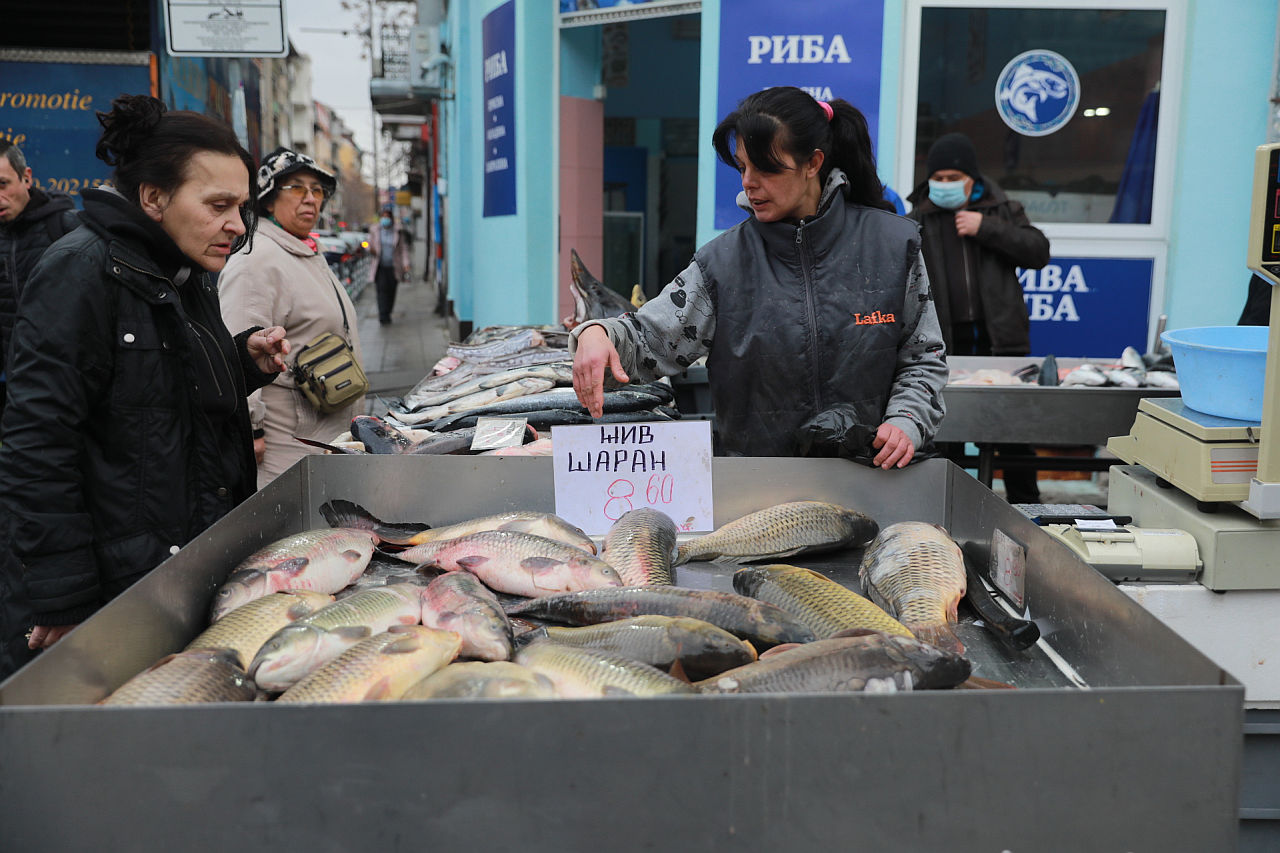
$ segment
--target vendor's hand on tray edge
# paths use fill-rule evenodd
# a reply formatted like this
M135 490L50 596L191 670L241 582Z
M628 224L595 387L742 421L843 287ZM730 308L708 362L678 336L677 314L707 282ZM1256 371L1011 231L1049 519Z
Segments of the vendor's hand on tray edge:
M36 625L28 636L28 648L32 650L38 650L52 647L55 643L77 626L73 625L43 626Z
M629 383L629 377L622 368L617 351L603 328L595 326L587 329L578 337L573 365L573 386L579 402L586 408L593 418L599 418L603 413L604 377L606 369L611 370L614 378L621 383Z
M888 423L883 423L878 428L871 446L878 451L873 460L873 464L887 470L893 467L901 468L906 466L914 456L915 449L913 443L900 428Z

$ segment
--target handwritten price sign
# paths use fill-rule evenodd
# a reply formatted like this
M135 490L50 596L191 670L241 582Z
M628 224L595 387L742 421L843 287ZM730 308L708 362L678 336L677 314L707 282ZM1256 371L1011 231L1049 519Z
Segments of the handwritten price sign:
M668 514L682 532L709 531L713 529L710 423L706 421L586 425L552 427L556 513L591 535L604 535L616 520L632 508L649 507Z

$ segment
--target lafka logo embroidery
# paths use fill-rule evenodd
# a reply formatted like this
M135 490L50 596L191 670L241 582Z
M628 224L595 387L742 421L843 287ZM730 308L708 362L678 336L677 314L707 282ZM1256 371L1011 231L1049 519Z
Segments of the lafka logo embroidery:
M1077 72L1068 60L1058 53L1047 50L1031 50L1014 57L1004 68L998 78L995 90L995 100L998 113L1007 125L1020 134L1028 136L1044 136L1055 132L1067 124L1073 116L1080 99L1081 86Z
M896 316L892 313L887 313L877 310L868 314L864 314L855 312L853 315L855 325L869 325L892 324L896 322Z

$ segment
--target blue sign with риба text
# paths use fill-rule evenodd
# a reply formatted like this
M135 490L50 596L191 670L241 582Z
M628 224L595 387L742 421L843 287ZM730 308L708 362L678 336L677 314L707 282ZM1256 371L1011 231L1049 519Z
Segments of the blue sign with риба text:
M746 96L771 86L790 85L807 90L816 100L827 101L837 98L847 100L865 114L873 142L877 138L883 25L883 0L791 0L785 4L772 0L735 0L731 9L725 3L720 18L719 50L718 117L722 119ZM714 226L719 229L732 227L748 215L735 204L742 183L737 172L720 163L716 169Z
M0 61L0 137L15 144L23 153L32 172L34 187L70 194L77 199L81 190L106 183L112 169L94 155L102 130L95 113L109 111L112 100L122 94L151 94L150 64L97 64Z
M1154 260L1150 258L1054 258L1041 270L1017 270L1030 320L1031 354L1036 356L1091 357L1113 355L1118 359L1126 345L1144 352L1147 344Z
M484 188L483 217L513 215L517 212L515 138L515 1L510 0L484 17L482 25L484 116Z

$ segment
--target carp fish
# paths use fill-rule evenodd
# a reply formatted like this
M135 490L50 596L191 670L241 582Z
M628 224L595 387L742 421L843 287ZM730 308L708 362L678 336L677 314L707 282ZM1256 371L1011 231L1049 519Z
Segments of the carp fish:
M774 604L793 614L819 638L826 638L844 630L863 628L904 636L913 636L909 630L872 601L811 569L788 565L775 564L747 567L736 571L732 580L735 591Z
M428 628L418 625L400 625L358 643L284 692L276 701L280 703L329 703L397 700L411 686L451 662L460 648L461 640L456 633Z
M284 691L359 642L396 625L414 625L420 621L421 606L418 586L411 584L395 584L364 589L281 628L264 643L252 659L248 672L259 688L269 691Z
M211 615L214 622L240 606L270 593L290 589L307 589L332 595L356 580L368 565L379 537L373 531L345 528L311 530L285 537L252 554L236 567L214 596Z
M468 536L417 545L395 555L398 559L423 565L433 565L448 571L464 570L475 574L491 589L501 592L532 597L551 593L623 585L616 570L604 562L578 548L539 536L513 531L483 531Z
M533 633L545 635L549 641L620 655L666 670L678 662L682 670L692 676L705 677L752 662L757 656L755 650L749 643L718 627L700 619L654 615L646 615L580 627L546 626Z
M132 678L100 702L101 705L163 705L251 701L257 693L253 684L237 663L238 653L229 649L191 649L167 656Z
M881 531L866 551L860 567L860 580L870 598L894 616L920 640L961 654L965 648L953 630L958 621L957 606L966 593L966 575L962 551L946 532L932 524L912 521L893 524Z
M404 701L452 698L474 699L479 698L505 699L510 698L556 698L555 686L546 676L533 670L508 661L470 661L451 664L413 685L402 697Z
M965 658L908 637L866 631L861 635L822 639L786 650L698 683L697 688L704 693L881 692L954 687L969 678L971 666Z
M553 514L533 511L514 510L425 530L400 540L392 539L383 540L396 544L415 545L447 539L453 539L481 532L495 530L520 532L539 536L579 548L591 554L596 554L596 546L593 540L579 528Z
M696 560L708 560L716 562L734 562L781 558L798 554L861 546L870 541L878 532L878 523L862 513L836 504L818 501L798 501L779 504L749 514L722 526L711 533L691 540L679 547L674 565Z
M612 526L604 538L601 557L617 570L626 586L667 585L673 583L672 568L678 534L674 521L666 514L647 506L625 512Z
M280 629L323 608L333 602L333 595L307 590L288 590L270 594L239 607L209 627L189 643L185 650L204 649L225 649L235 653L237 665L246 670L260 648Z
M515 662L547 677L555 686L557 695L563 698L599 698L609 696L648 696L668 694L692 694L697 692L692 686L653 667L629 658L587 648L580 648L543 640L532 643L516 653Z
M460 656L488 661L506 661L512 656L512 627L496 596L469 572L450 572L433 579L420 593L422 624L428 627L458 632L462 641Z
M690 617L711 623L739 637L767 645L795 642L804 643L815 639L813 632L792 615L775 605L733 593L668 586L657 586L591 590L551 595L515 604L505 608L509 616L521 615L581 626L648 614Z

